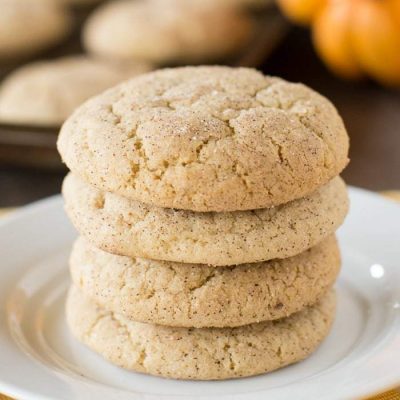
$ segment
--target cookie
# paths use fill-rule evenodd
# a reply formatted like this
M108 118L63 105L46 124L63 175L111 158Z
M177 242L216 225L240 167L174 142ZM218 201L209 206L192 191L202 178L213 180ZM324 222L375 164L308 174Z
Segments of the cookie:
M202 212L213 211L219 212L267 208L294 200L308 195L340 173L347 163L348 137L341 118L328 100L303 85L290 83L277 78L267 77L252 69L223 67L187 67L162 70L137 77L92 99L77 110L62 127L58 142L58 147L63 159L70 169L85 180L106 191L114 192L132 199L161 207L184 209Z
M71 255L70 266L73 282L90 298L107 310L115 312L135 321L171 326L196 327L233 327L286 317L306 307L314 304L325 295L336 279L340 268L340 254L335 238L331 236L315 247L291 258L260 263L246 264L230 267L207 267L203 265L174 263L138 258L134 259L110 254L96 248L80 237L75 244Z
M84 27L83 40L86 49L94 54L108 58L126 60L142 60L163 65L173 63L202 63L212 61L221 60L241 49L247 44L251 37L253 25L250 18L235 8L212 4L192 4L186 0L118 0L104 5L94 12Z
M31 55L48 48L62 40L71 31L71 17L67 10L63 7L50 0L0 0L0 59L11 60L18 57Z
M109 193L103 192L84 182L73 174L69 174L64 181L63 190L66 210L71 220L81 234L98 247L108 252L128 256L187 263L196 263L223 266L263 261L276 258L287 258L302 252L318 243L333 233L343 221L348 209L348 198L344 182L338 177L307 197L269 209L219 213L202 213L153 207Z
M150 70L148 65L137 63L128 66L91 59L84 56L73 56L50 61L38 62L26 65L11 73L2 83L0 87L0 121L18 124L60 126L73 110L89 98L122 81Z
M269 372L304 359L316 349L329 332L335 313L335 298L332 291L316 305L305 309L287 318L275 321L265 322L234 328L177 328L134 322L116 314L103 310L73 286L67 301L67 320L73 335L80 341L112 363L124 368L140 372L172 378L183 379L212 380L249 376Z

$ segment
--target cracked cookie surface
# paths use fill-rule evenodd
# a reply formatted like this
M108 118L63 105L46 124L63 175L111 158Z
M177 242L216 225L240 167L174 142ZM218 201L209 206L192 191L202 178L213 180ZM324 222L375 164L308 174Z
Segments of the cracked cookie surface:
M196 327L231 327L286 317L306 307L314 304L327 293L334 283L340 268L340 254L335 238L332 236L313 248L291 258L260 263L246 264L230 267L207 267L203 265L174 263L112 255L95 248L82 238L77 239L71 255L70 266L73 283L86 295L107 310L115 312L135 321L171 326Z
M82 235L95 245L105 251L121 255L179 262L204 264L223 266L262 261L277 258L286 258L298 254L315 245L333 233L343 221L348 209L348 198L344 182L338 177L308 196L270 209L217 213L200 213L149 206L114 194L103 192L86 183L73 174L69 174L64 181L63 190L66 210L71 220Z
M92 99L79 108L65 123L59 136L58 147L63 159L72 171L100 189L156 206L197 211L225 211L248 210L271 207L308 195L340 173L347 163L348 137L342 121L333 105L325 98L305 86L266 76L252 69L223 67L186 67L158 71L135 78Z
M332 291L319 302L285 319L248 325L235 328L175 328L134 322L99 307L80 292L78 288L72 287L67 302L67 320L73 334L76 338L109 361L121 367L144 373L179 379L195 379L199 380L222 379L249 376L271 371L304 359L316 349L329 332L335 313L335 297Z

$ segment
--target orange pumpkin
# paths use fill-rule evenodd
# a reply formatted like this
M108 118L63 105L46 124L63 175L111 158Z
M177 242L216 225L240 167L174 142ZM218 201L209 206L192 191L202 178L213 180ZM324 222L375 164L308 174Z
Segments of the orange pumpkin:
M324 3L318 6L310 19L315 47L319 55L333 72L345 78L357 78L367 75L387 85L400 85L400 0L320 0ZM308 4L309 0L296 0Z

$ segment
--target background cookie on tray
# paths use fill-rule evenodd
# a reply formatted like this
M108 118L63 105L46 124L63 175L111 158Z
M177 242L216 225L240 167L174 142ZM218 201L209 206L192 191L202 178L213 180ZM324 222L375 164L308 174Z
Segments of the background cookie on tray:
M28 64L16 70L0 83L0 121L9 123L44 126L60 126L71 113L80 105L89 98L120 82L150 70L150 65L140 62L123 64L90 58L86 56L70 56L48 61L44 61Z
M0 0L0 61L11 60L31 55L46 49L58 43L67 36L72 27L72 19L67 9L61 5L51 0Z
M253 23L249 16L234 7L226 7L217 3L195 4L185 0L117 0L107 3L96 10L86 23L83 34L83 42L88 51L102 57L123 60L143 60L162 65L173 63L202 63L221 60L242 49L250 40L253 28Z

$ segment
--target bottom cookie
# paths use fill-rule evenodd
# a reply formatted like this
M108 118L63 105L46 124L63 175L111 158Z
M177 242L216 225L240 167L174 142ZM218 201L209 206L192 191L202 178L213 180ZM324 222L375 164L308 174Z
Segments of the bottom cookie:
M284 319L253 324L235 328L178 328L134 322L116 314L103 310L90 300L77 287L72 287L67 298L67 320L72 333L84 344L118 366L140 372L172 378L181 379L213 380L249 376L268 372L304 359L314 351L329 332L335 313L335 296L332 291L318 303Z

